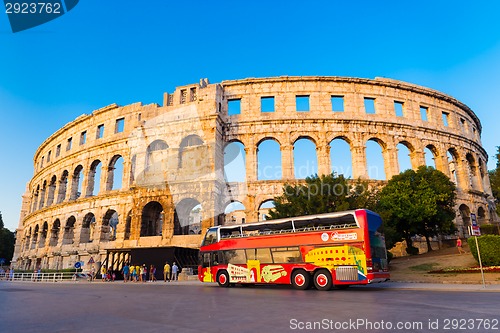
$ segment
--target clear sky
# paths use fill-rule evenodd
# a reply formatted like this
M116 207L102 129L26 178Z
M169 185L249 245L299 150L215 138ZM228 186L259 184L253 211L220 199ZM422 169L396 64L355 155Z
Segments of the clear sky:
M122 0L118 1L82 0L75 8L56 20L23 32L12 33L4 9L0 15L0 207L6 227L14 231L18 224L21 200L26 184L33 175L33 156L38 146L59 128L79 116L112 103L126 105L135 102L162 104L163 92L171 92L178 86L198 82L200 78L208 78L212 84L223 80L284 75L317 75L374 78L378 76L402 80L432 88L451 95L471 107L483 122L482 142L489 155L489 170L495 166L495 147L500 144L498 137L498 103L500 88L500 2L494 1L274 1L170 1L160 0L140 1Z

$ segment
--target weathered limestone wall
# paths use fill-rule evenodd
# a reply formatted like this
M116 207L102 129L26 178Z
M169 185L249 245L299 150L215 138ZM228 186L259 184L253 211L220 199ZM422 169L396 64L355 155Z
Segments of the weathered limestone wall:
M440 92L399 81L378 78L374 80L337 77L277 77L271 78L238 80L212 84L203 79L200 83L176 88L173 94L164 94L164 106L137 103L125 106L111 105L79 117L58 130L39 147L34 156L35 172L24 195L14 259L18 268L65 268L80 260L86 261L92 256L97 262L103 259L107 249L166 246L198 247L201 240L200 232L208 227L225 221L224 211L228 204L239 200L246 210L236 213L239 220L256 221L266 210L261 204L281 194L284 183L301 182L294 178L293 146L298 139L308 138L315 144L318 160L318 174L331 173L329 144L333 139L341 138L349 144L352 156L353 178L368 178L366 152L366 141L375 139L382 147L386 179L399 173L397 146L401 142L409 149L413 169L425 164L424 149L429 148L433 153L437 168L454 179L456 173L458 190L457 225L467 225L470 212L476 213L483 224L495 218L488 204L491 190L486 170L487 155L480 142L481 125L478 118L466 105ZM259 180L257 173L257 153L259 145L264 139L272 139L280 143L282 176L280 180ZM229 142L241 142L245 146L246 181L229 183L224 180L224 149ZM309 112L296 112L296 96L309 96ZM261 112L261 97L274 97L274 112ZM344 112L332 112L331 96L342 96L344 104ZM228 115L228 100L240 99L240 113L235 115ZM374 99L376 114L366 114L364 98ZM395 116L394 101L403 104L403 116ZM421 120L420 107L427 108L427 121ZM443 112L447 114L448 126L443 123ZM98 134L101 124L105 127L101 138ZM453 155L453 161L448 161L447 152ZM194 216L191 211L202 207Z

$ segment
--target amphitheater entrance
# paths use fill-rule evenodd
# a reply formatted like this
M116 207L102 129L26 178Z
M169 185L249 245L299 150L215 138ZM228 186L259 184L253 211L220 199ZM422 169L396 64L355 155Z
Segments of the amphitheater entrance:
M106 258L102 264L115 272L117 280L123 280L122 270L126 262L130 265L141 266L144 264L148 267L148 275L150 266L153 265L157 268L155 276L157 280L163 280L163 268L167 260L171 266L174 261L182 271L188 271L193 274L197 274L198 260L198 256L199 250L190 248L178 247L156 247L154 248L115 249L107 250Z

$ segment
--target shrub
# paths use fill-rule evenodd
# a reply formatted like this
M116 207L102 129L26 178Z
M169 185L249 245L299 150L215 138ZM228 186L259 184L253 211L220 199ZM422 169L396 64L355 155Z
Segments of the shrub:
M500 236L494 235L485 235L477 238L480 250L481 259L484 266L500 266ZM471 253L475 259L479 262L478 257L476 246L476 242L473 236L468 239L468 243Z
M481 234L484 235L497 235L499 234L499 230L497 225L489 224L485 224L480 226Z

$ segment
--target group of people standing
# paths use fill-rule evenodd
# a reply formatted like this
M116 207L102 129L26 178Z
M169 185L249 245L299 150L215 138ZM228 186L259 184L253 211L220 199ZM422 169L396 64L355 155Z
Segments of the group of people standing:
M136 282L153 282L157 281L156 276L156 269L155 265L150 265L149 270L145 264L141 265L143 266L130 265L126 262L122 270L123 277L125 282L131 281ZM164 281L177 280L179 268L174 261L172 268L167 261L164 267Z

